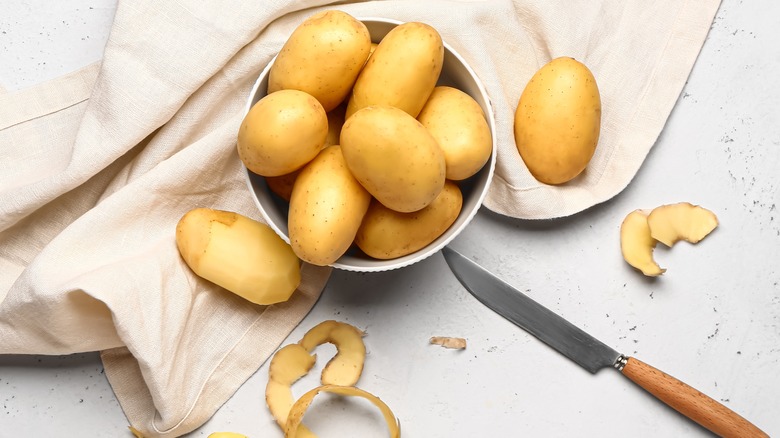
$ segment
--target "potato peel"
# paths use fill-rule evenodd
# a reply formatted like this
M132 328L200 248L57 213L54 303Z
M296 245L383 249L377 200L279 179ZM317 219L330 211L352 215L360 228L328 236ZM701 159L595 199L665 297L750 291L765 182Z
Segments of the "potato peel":
M671 248L680 239L694 244L699 242L718 226L718 220L714 213L702 207L685 202L665 205L653 209L647 217L648 224L652 238Z
M353 386L327 385L322 385L311 390L304 394L295 402L290 411L288 416L288 420L284 428L285 438L298 438L302 421L305 414L317 394L324 392L328 393L332 393L344 396L355 396L363 398L375 405L381 412L387 424L391 438L400 438L400 422L390 409L381 399L366 391Z
M291 385L308 373L314 365L316 358L298 344L289 344L278 350L272 358L269 367L269 378L266 388L266 403L272 415L281 428L285 427L290 410L294 403ZM299 431L300 437L311 437L315 435L302 425Z
M445 348L452 349L465 349L467 344L465 338L449 337L443 337L435 336L430 338L429 342L432 344L439 345Z
M641 271L644 275L654 277L663 274L667 269L660 268L653 258L653 253L658 241L671 248L677 241L684 240L695 244L711 233L718 225L718 220L715 214L704 208L685 202L674 204L663 205L650 210L635 210L629 213L621 224L620 235L621 250L623 257L628 264Z
M643 210L635 210L628 214L622 223L620 231L621 252L626 262L633 267L641 271L644 275L654 277L663 274L666 270L658 265L653 258L653 252L657 242L651 236L647 220L649 211Z
M298 343L310 353L318 346L328 342L336 345L337 353L325 366L321 375L321 381L323 385L334 385L351 386L356 384L362 372L366 353L365 346L362 339L365 333L349 324L333 320L327 320L310 329Z
M301 423L303 414L318 391L311 393L307 402L294 401L291 386L310 371L316 361L316 355L312 354L315 348L325 343L331 343L336 346L337 352L324 368L321 377L321 387L327 392L346 395L357 395L367 399L379 407L386 419L394 417L386 406L374 396L354 387L362 373L366 351L363 341L364 332L349 324L333 320L326 320L307 331L298 343L286 345L277 351L272 358L269 367L269 377L266 388L266 403L274 418L286 435L301 438L312 438L317 436ZM336 388L347 388L346 393ZM299 417L293 420L293 413ZM291 432L287 432L288 427L292 427ZM287 426L292 422L295 426Z

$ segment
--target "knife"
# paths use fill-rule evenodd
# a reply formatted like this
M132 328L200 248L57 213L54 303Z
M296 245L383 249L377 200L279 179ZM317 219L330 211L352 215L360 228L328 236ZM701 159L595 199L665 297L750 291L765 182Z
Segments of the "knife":
M448 247L443 247L442 252L451 270L464 287L484 305L526 331L592 373L604 368L613 368L657 398L690 419L719 436L728 437L769 437L763 431L733 411L711 398L679 380L635 358L621 354L530 298L468 258Z

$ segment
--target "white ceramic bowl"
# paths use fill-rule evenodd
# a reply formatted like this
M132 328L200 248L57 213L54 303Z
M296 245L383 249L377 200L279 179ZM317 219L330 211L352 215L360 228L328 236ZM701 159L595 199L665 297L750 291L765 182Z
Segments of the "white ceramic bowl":
M456 87L473 97L481 107L488 121L493 140L491 157L482 169L475 175L459 184L463 194L463 204L461 212L456 220L445 233L425 247L411 254L390 260L378 260L365 255L355 245L332 265L336 268L351 271L365 272L390 270L410 265L433 255L455 238L470 222L479 209L486 194L494 172L496 159L495 122L489 98L479 79L462 57L445 42L442 72L438 84ZM248 186L258 208L265 220L283 239L289 243L287 219L288 204L270 190L263 177L255 174L245 168ZM383 18L360 18L366 25L374 42L378 42L392 29L402 22ZM275 59L274 57L261 73L250 94L245 111L245 115L253 105L267 94L268 74Z

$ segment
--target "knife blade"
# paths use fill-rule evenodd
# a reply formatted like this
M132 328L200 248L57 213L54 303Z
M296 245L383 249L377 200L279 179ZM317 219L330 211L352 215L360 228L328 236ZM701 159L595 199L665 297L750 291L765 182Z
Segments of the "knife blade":
M645 390L680 413L714 433L724 437L769 437L764 432L741 416L703 393L675 378L635 358L621 354L529 297L491 273L477 263L448 247L443 247L442 254L457 279L476 299L492 310L537 338L593 374L603 368L613 368Z

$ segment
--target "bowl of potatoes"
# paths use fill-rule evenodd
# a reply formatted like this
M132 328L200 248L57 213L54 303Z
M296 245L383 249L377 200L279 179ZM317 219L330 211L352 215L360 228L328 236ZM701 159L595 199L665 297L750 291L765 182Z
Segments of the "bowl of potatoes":
M263 218L289 245L303 262L352 271L385 271L410 265L437 253L465 228L480 208L494 173L496 156L495 123L488 95L473 69L429 24L378 18L357 18L337 10L327 10L306 18L293 32L280 51L262 71L250 93L237 141L238 155L244 165L248 187Z

